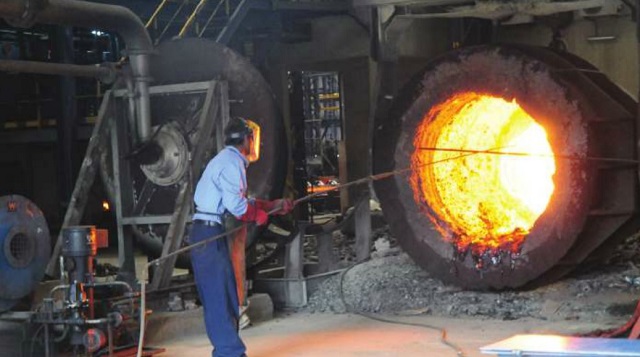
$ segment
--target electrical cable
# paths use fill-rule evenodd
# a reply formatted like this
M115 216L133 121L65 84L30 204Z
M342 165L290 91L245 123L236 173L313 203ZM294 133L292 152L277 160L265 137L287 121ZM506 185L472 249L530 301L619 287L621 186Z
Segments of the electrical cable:
M455 351L456 356L462 357L466 356L460 347L447 339L447 330L441 327L429 324L412 322L407 322L388 319L352 309L347 302L344 293L344 278L350 270L370 260L370 258L352 265L341 272L339 280L339 292L340 298L347 312L380 322L408 326L419 327L440 332L440 342Z

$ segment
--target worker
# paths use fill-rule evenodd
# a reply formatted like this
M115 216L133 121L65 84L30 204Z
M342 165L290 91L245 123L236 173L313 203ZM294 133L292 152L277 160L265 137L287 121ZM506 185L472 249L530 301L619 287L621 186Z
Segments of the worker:
M189 238L190 245L221 234L225 231L223 224L225 215L230 214L239 220L245 222L254 222L258 225L265 225L268 220L268 212L280 215L288 214L293 208L293 201L283 199L268 201L247 198L246 169L250 162L258 161L260 150L260 127L250 120L234 116L224 130L225 146L207 165L196 187L194 201L196 208ZM226 237L212 242L191 251L191 262L200 299L203 307L206 331L214 348L212 357L245 357L246 348L239 335L239 302L235 276L229 249L232 237Z

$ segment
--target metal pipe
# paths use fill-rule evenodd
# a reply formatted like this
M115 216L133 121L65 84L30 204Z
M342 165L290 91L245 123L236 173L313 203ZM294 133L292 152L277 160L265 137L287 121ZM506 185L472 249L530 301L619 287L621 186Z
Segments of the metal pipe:
M100 79L102 81L108 81L115 76L115 69L104 66L92 65L85 65L65 64L31 61L9 60L0 60L0 71L5 72L30 73L36 73L50 75L56 75L80 77L88 77Z
M90 287L95 287L116 286L120 286L125 288L129 291L127 292L133 293L133 289L132 288L128 283L120 281L113 281L109 282L101 282L85 284L85 286Z
M49 298L51 298L53 297L55 292L59 290L65 289L69 289L70 286L66 284L62 284L64 285L58 285L53 288L50 292L49 294Z
M126 7L82 1L68 0L39 0L35 1L19 0L2 0L0 4L0 16L10 22L28 26L34 23L73 26L98 29L116 32L124 38L131 61L138 99L137 101L138 125L146 130L140 132L140 137L143 141L147 139L150 132L151 123L148 90L150 78L148 62L148 56L153 52L153 46L149 34L139 17Z
M61 325L61 324L77 326L92 325L107 325L111 323L111 321L109 318L89 319L76 318L68 319L58 319L46 320L44 321L36 318L34 321L38 323L42 323L46 325L49 324Z
M149 64L148 55L144 55L132 56L130 60L132 70L134 74L135 87L137 98L137 104L136 111L138 127L138 134L142 142L147 140L151 135L151 111L150 106L149 83L151 79L149 76ZM147 76L136 76L135 73L145 73Z
M153 48L150 37L139 17L127 8L122 6L102 4L91 2L71 0L41 0L41 6L32 6L33 1L19 0L2 0L0 4L0 16L14 23L23 19L29 15L34 18L34 22L45 24L73 26L92 28L116 32L124 38L130 55L143 54L148 54L152 52Z
M121 286L125 288L129 291L127 292L133 293L133 289L132 288L128 283L119 281L115 281L111 282L101 282L84 284L85 287L90 287L92 288L110 286ZM61 284L63 285L58 285L53 288L49 293L49 297L52 297L55 292L62 289L69 289L70 286L66 284Z
M129 129L131 134L135 138L139 137L137 129L136 111L135 86L133 79L130 75L126 77L127 96L128 108L127 106L128 114L128 121ZM137 142L134 139L133 143Z
M51 355L50 351L49 336L49 328L48 324L44 324L45 336L45 355L46 357L50 357Z
M111 324L108 324L107 328L108 336L108 355L109 357L113 357L114 355L113 337L113 333Z

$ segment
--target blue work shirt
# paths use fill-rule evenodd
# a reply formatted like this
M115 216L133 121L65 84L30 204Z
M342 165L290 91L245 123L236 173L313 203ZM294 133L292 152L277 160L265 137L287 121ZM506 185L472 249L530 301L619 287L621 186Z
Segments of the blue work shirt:
M248 203L247 192L246 169L249 163L245 157L236 147L230 146L225 146L207 165L196 187L194 198L196 209L193 219L198 219L222 223L222 215L227 211L236 217L240 217L246 213Z

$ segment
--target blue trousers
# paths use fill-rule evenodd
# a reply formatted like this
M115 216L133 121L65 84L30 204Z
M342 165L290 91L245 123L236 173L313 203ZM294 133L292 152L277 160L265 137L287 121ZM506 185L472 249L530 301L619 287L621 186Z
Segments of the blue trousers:
M228 237L215 241L191 250L191 262L199 295L204 311L204 317L207 334L214 348L212 357L240 357L245 356L246 348L238 333L239 306L233 267L230 259ZM193 244L224 232L224 228L220 225L208 226L194 221L191 230L189 240Z

